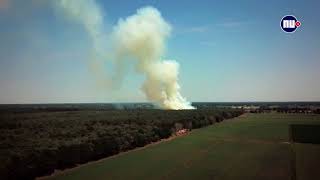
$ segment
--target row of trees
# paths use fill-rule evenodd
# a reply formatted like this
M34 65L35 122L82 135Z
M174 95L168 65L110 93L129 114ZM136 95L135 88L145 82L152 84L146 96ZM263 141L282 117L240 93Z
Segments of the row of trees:
M170 136L175 132L177 127L191 129L203 127L220 121L240 115L241 111L229 110L185 110L177 111L155 110L120 110L98 111L80 111L21 113L0 113L0 176L3 179L33 179L38 176L51 174L56 169L65 169L83 163L112 155L151 143Z
M320 114L320 109L301 108L291 108L281 107L279 108L275 108L274 110L268 109L261 109L251 110L248 112L253 113L268 113L274 111L280 113L294 113L311 114Z

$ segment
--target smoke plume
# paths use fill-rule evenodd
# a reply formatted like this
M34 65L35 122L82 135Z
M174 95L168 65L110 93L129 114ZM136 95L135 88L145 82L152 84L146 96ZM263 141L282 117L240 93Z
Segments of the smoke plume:
M98 48L101 46L99 38L102 36L103 32L103 15L99 7L94 0L59 0L55 2L57 3L57 5L61 8L70 19L82 24L92 40L94 45L94 48Z
M109 34L111 42L101 42L101 38L103 33L103 18L101 10L94 0L60 0L58 4L64 11L66 15L70 16L76 21L84 26L92 40L94 45L94 59L104 58L98 54L103 54L103 43L110 43L113 48L112 56L116 65L115 76L122 75L121 71L125 59L135 60L136 71L144 75L145 79L141 89L145 94L148 100L153 102L160 107L166 109L193 109L189 102L180 94L180 87L178 83L179 65L175 60L163 60L165 49L166 40L170 36L171 26L162 17L159 11L152 7L145 7L137 10L137 13L124 19L120 19L117 24L113 28L113 32ZM122 78L107 78L107 85L117 84L111 82ZM96 71L103 71L101 69Z

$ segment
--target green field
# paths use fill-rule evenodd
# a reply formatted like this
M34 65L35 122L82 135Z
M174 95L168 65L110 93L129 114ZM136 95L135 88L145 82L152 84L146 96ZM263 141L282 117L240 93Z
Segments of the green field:
M308 144L293 144L289 143L289 124L320 124L320 115L290 114L249 114L204 128L195 130L189 135L138 150L123 154L97 162L82 166L73 170L66 171L49 179L65 180L78 179L90 180L101 179L184 179L217 179L221 180L234 179L270 179L274 180L297 179L301 180L314 179L320 176L320 172L317 168L320 161L320 145Z

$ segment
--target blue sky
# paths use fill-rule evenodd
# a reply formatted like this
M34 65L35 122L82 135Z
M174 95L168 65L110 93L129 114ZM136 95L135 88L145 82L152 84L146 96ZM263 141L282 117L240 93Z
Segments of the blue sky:
M166 59L174 59L180 63L180 81L182 94L190 101L320 101L320 43L319 38L320 26L319 22L320 12L320 1L250 1L194 1L190 0L184 1L152 1L96 0L103 10L105 18L104 23L106 29L111 30L118 20L134 14L138 8L149 5L158 9L162 15L173 27L172 35L168 41ZM83 27L63 17L46 1L34 0L0 0L0 103L46 103L87 102L125 102L146 101L144 96L140 89L143 77L135 73L132 67L120 89L114 90L99 88L95 83L94 77L88 67L89 51L91 44L88 36ZM293 34L286 34L279 27L282 16L293 13L303 25Z

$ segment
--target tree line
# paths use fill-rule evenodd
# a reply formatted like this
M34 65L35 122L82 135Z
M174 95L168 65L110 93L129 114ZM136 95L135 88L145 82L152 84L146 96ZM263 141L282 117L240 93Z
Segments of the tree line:
M12 112L0 112L0 175L1 179L34 179L35 177L52 174L55 169L63 169L73 167L79 164L109 156L154 142L164 138L168 138L180 128L184 128L190 130L213 124L223 120L238 116L243 112L238 110L218 109L184 110L177 111L165 110L154 110L135 109L130 110L83 111L41 112L24 112L20 113Z

